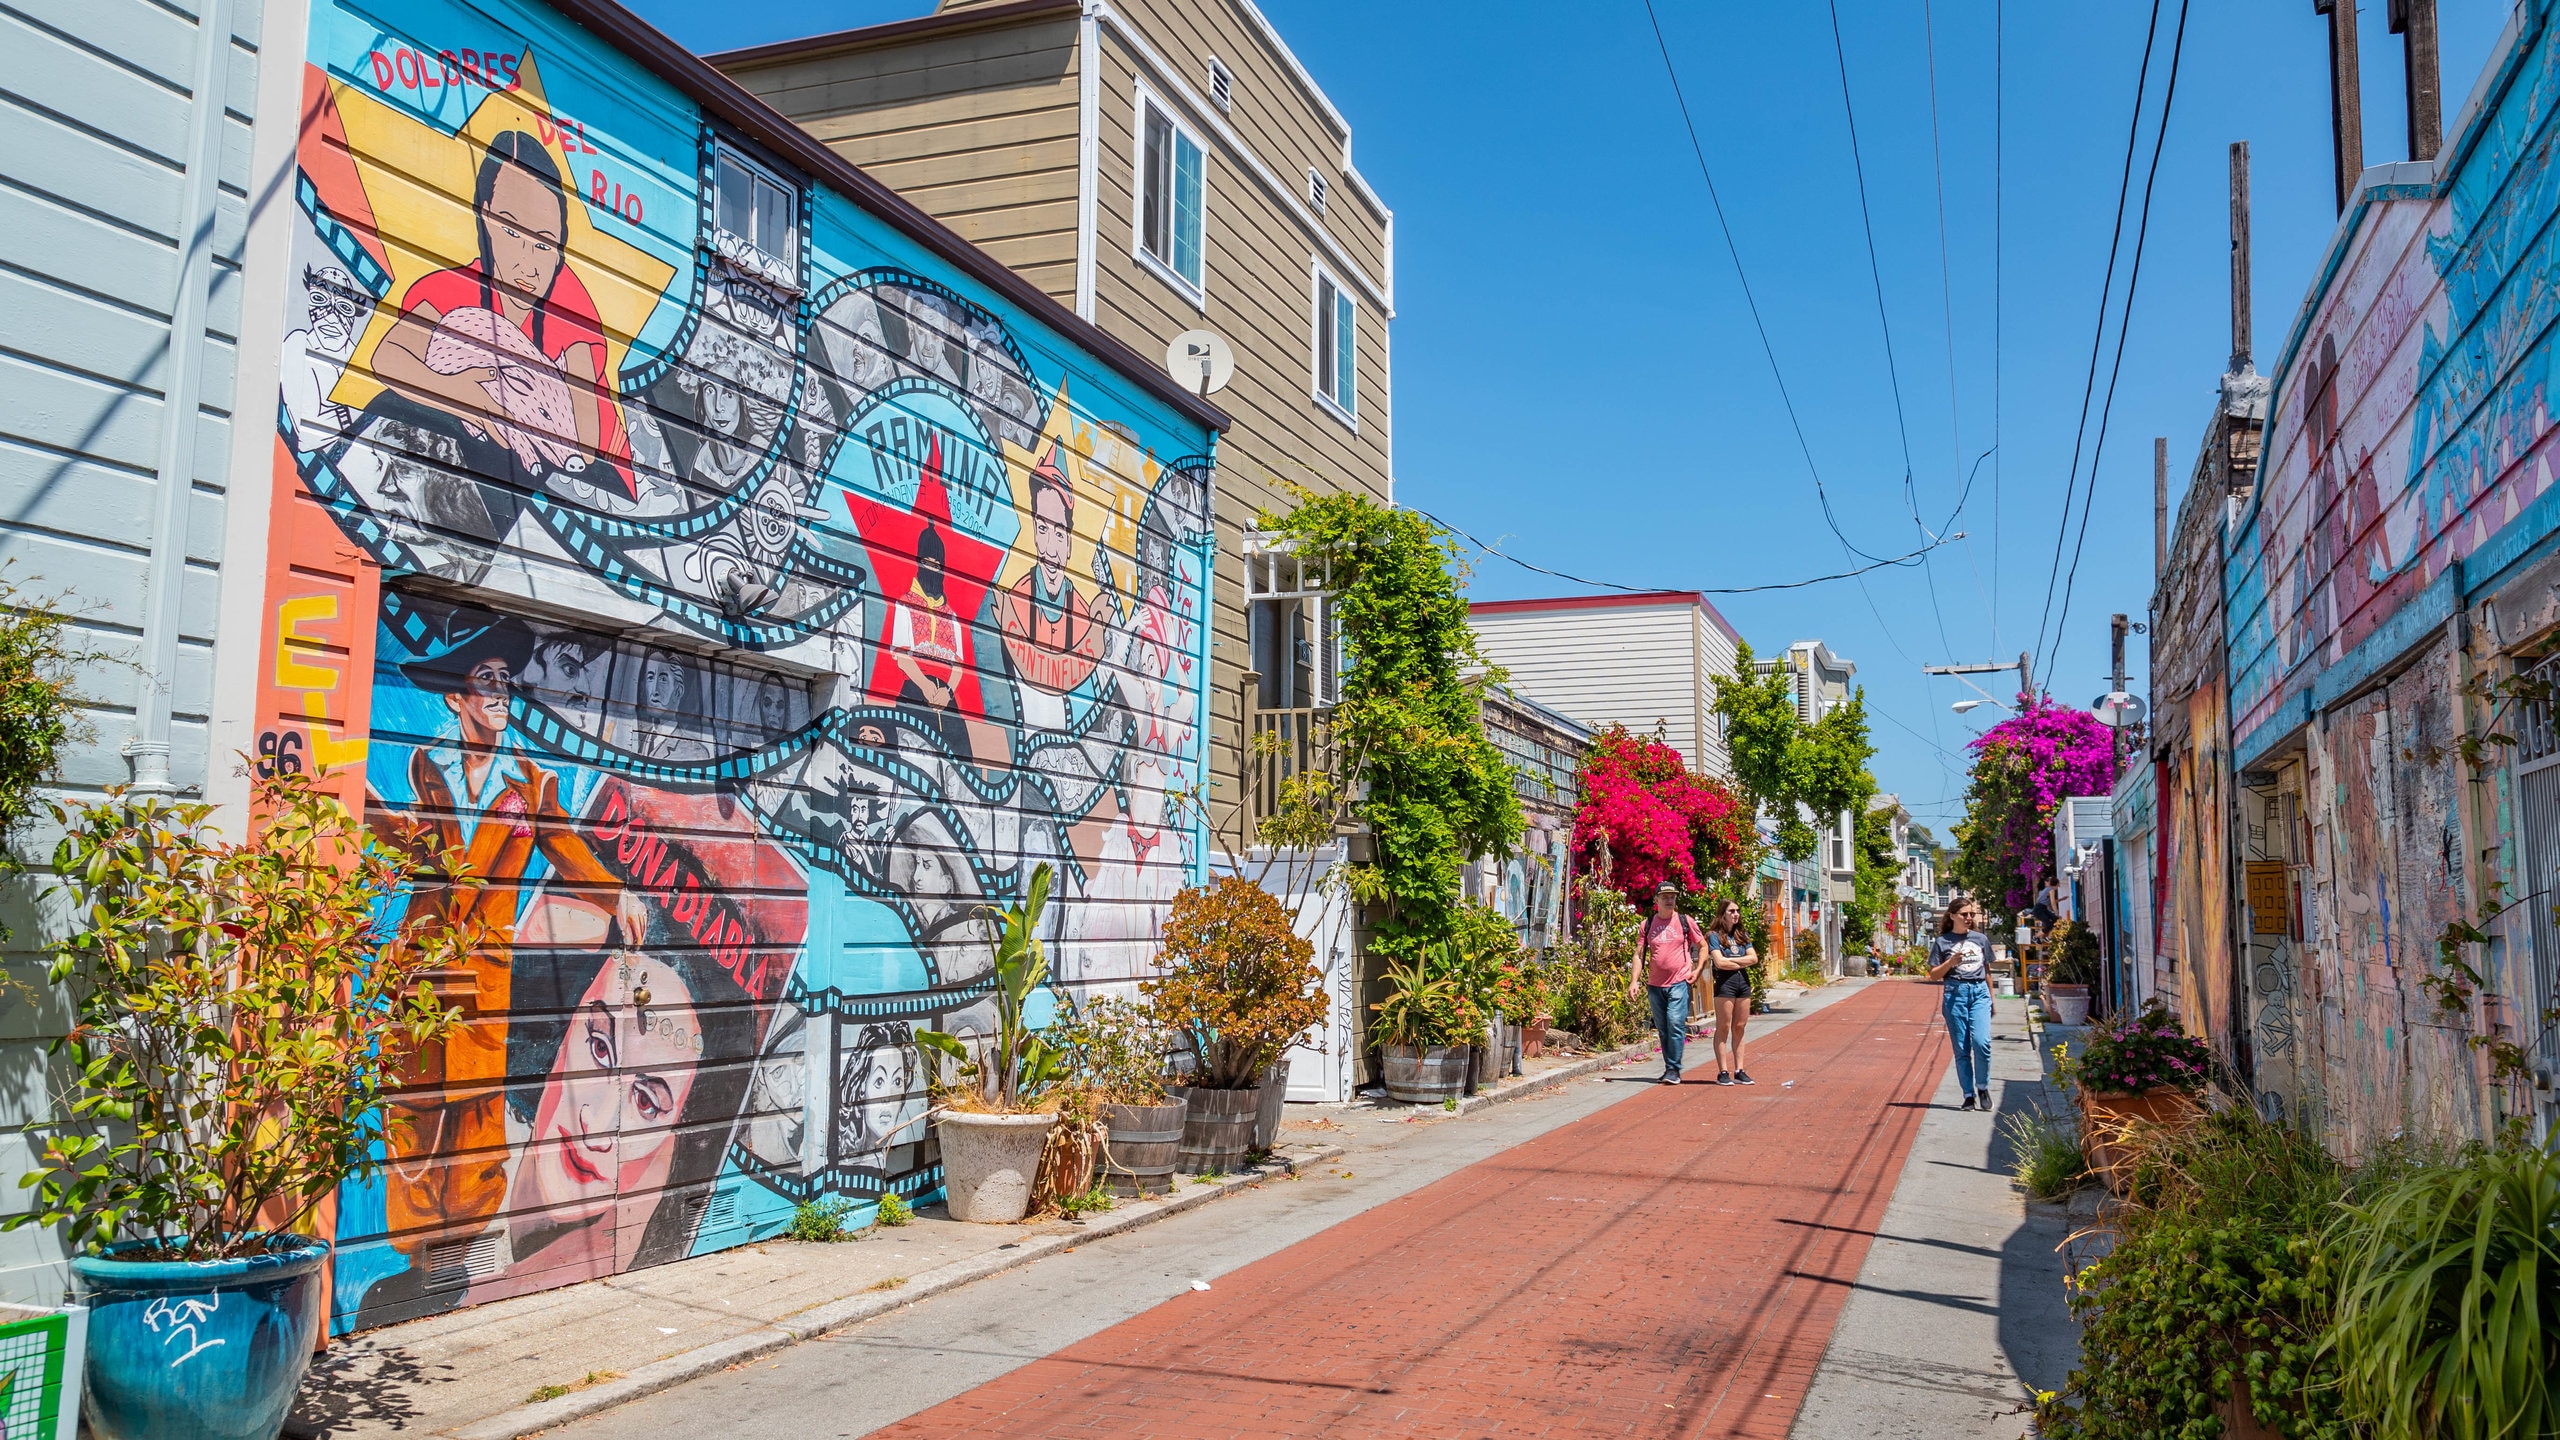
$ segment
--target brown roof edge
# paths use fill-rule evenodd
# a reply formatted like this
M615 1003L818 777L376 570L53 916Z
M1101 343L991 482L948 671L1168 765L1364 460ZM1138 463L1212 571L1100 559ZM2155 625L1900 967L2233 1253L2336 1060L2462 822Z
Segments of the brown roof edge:
M1007 3L986 5L707 54L702 58L712 66L723 69L812 56L915 38L980 28L995 28L1022 20L1081 13L1084 0L1011 0Z
M616 0L545 0L552 8L629 54L718 118L810 175L841 191L925 248L1102 360L1138 386L1196 423L1223 432L1232 427L1229 416L1175 382L1151 361L1069 309L840 156Z

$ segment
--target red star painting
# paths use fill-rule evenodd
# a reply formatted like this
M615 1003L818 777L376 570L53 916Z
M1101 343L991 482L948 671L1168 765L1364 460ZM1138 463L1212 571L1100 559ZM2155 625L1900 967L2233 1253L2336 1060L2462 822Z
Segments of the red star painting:
M985 718L974 653L974 631L982 606L1006 553L954 526L942 474L942 441L937 435L930 444L912 511L846 491L846 499L858 535L868 554L885 609L868 693L876 702L899 704L945 715L957 746L962 717ZM940 552L939 576L930 562Z

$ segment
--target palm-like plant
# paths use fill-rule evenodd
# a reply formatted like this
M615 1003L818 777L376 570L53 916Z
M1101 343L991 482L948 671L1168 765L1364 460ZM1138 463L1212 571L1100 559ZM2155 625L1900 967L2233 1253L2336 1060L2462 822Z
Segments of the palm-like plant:
M1484 1034L1485 1018L1462 977L1449 964L1419 960L1390 966L1382 976L1387 986L1386 997L1370 1006L1376 1017L1372 1023L1373 1039L1382 1046L1434 1047L1473 1044Z
M1048 961L1037 933L1053 882L1053 868L1045 862L1037 865L1023 900L993 918L997 926L993 990L997 1010L995 1034L975 1053L965 1039L945 1032L917 1029L914 1039L927 1050L960 1063L959 1078L974 1085L977 1106L1004 1114L1031 1109L1045 1088L1066 1070L1066 1055L1023 1021L1029 995L1048 977Z

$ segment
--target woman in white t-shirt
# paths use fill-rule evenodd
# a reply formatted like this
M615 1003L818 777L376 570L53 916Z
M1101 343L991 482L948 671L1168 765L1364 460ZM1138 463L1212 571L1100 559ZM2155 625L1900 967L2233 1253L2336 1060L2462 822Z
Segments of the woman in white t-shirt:
M1954 1051L1958 1081L1964 1093L1962 1110L1991 1110L1993 1102L1989 1086L1991 1010L1989 967L1992 949L1990 938L1979 929L1981 914L1979 904L1969 898L1957 900L1946 913L1929 949L1929 977L1943 984L1942 1012Z

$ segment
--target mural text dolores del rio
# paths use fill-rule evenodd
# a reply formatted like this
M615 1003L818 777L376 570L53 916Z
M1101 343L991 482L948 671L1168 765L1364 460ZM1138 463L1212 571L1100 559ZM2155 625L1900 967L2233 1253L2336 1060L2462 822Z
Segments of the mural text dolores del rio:
M387 844L464 855L478 884L422 883L394 904L480 927L487 943L440 987L469 1024L418 1062L385 1120L385 1170L336 1197L333 1323L350 1329L666 1261L776 1232L798 1200L936 1190L912 1026L968 1030L985 1008L983 908L1010 900L1038 861L1062 873L1050 944L1064 994L1128 987L1148 963L1166 903L1204 864L1193 812L1176 802L1201 771L1212 433L840 193L800 176L621 53L542 6L401 4L395 23L329 2L314 7L300 118L293 276L276 430L259 766L329 769Z

